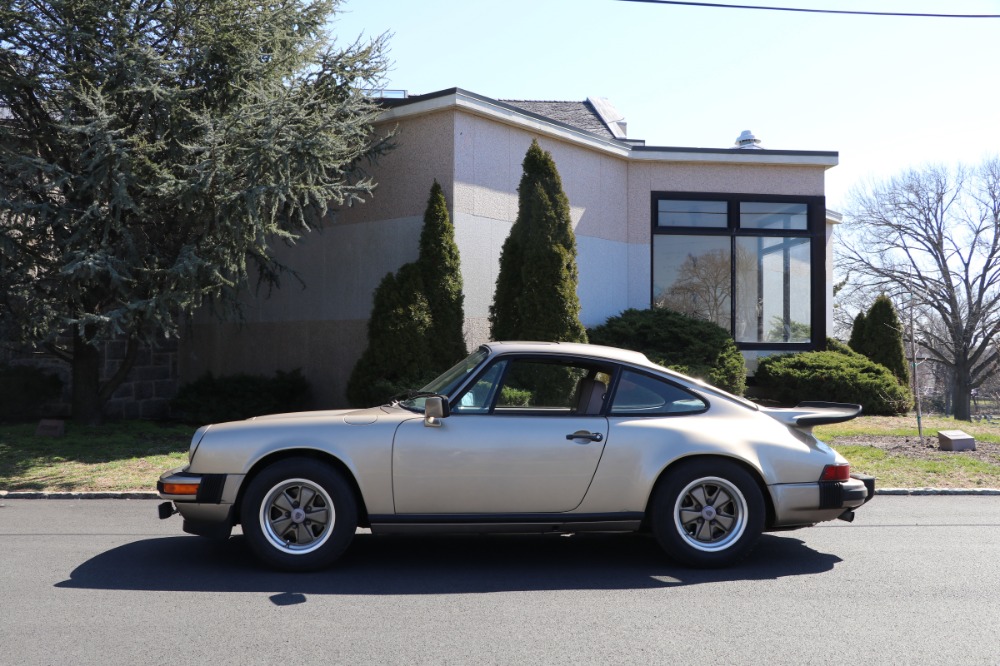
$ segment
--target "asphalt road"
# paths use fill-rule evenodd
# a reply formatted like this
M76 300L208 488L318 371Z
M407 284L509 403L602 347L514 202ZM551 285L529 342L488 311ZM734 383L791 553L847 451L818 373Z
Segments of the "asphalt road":
M836 523L764 538L747 562L731 570L706 572L680 568L665 558L649 538L629 536L406 538L360 534L343 560L329 571L301 576L263 570L250 558L240 536L221 543L181 534L179 518L158 521L155 502L139 500L5 500L0 509L0 665L75 664L467 664L1000 664L1000 497L878 497L860 512L854 524Z

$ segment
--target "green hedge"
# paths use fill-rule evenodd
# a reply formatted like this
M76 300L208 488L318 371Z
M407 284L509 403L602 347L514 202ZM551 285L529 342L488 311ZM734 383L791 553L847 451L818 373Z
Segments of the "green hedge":
M587 331L590 343L606 345L639 351L655 362L683 373L702 378L712 385L741 396L746 388L746 369L744 360L730 334L717 324L661 308L644 310L630 309L610 318L602 325Z
M908 388L901 385L890 370L857 353L828 350L766 357L761 359L754 378L763 396L789 406L805 400L818 400L861 404L866 415L890 415L906 413L912 405L912 396ZM835 345L836 350L843 345Z
M311 388L298 368L290 372L278 371L274 377L243 374L215 377L209 373L196 380L181 387L176 398L171 403L174 415L184 421L201 424L240 420L261 415L307 410L311 397Z

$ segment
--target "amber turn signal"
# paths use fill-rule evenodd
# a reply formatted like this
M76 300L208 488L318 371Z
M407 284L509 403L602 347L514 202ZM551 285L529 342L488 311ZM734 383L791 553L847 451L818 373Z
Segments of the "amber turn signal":
M163 483L163 488L162 493L170 495L196 495L199 488L199 484L193 483L168 483Z

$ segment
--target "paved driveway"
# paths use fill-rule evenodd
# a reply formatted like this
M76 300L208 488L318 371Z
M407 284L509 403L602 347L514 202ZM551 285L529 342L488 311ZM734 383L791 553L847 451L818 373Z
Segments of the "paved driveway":
M336 569L303 576L259 569L237 537L223 544L180 534L180 520L157 521L154 502L139 500L6 500L0 508L0 664L375 664L581 663L764 664L995 664L1000 662L1000 497L884 497L879 496L851 524L838 523L780 535L766 535L749 560L733 570L704 572L678 568L661 554L651 539L633 536L411 538L360 536Z

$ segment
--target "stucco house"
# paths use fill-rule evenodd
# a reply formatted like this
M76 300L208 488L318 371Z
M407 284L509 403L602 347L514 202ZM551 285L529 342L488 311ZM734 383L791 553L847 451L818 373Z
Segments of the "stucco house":
M204 374L263 373L300 368L315 389L317 406L344 406L346 378L366 345L366 325L375 288L385 274L416 258L422 219L432 181L442 184L456 230L464 280L467 344L472 347L488 338L488 312L497 275L500 249L517 214L517 189L524 155L533 138L553 155L571 205L578 250L579 290L582 323L591 327L626 309L664 305L710 318L731 331L752 370L759 353L815 349L832 329L830 232L839 217L825 208L824 173L839 162L837 152L763 149L748 132L733 147L695 148L649 146L627 137L624 119L607 100L591 98L583 102L503 101L457 88L386 100L378 131L396 131L396 148L371 169L378 186L371 201L336 212L322 229L309 234L293 247L281 249L282 258L301 275L304 286L290 279L280 289L249 302L244 323L220 323L208 317L196 318L186 329L176 357L182 383Z

